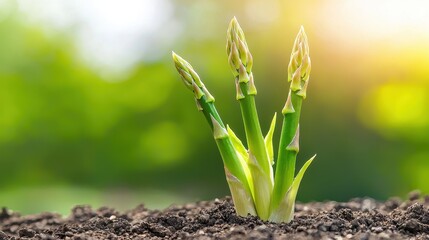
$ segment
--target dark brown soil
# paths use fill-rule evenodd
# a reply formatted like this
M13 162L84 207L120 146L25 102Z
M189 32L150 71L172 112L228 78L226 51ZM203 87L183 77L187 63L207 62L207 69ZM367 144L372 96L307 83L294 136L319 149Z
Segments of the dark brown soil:
M231 239L336 239L422 239L429 240L429 196L422 198L415 192L410 195L410 199L404 201L394 198L382 203L369 198L355 199L345 203L331 202L319 203L297 204L295 218L290 224L278 224L262 221L255 217L244 218L236 216L234 209L229 198L207 202L202 202L170 207L162 211L146 209L143 205L122 213L106 207L95 210L88 206L78 206L73 209L69 217L64 218L57 214L47 213L25 216L21 216L4 208L0 213L0 240L9 239L138 239Z

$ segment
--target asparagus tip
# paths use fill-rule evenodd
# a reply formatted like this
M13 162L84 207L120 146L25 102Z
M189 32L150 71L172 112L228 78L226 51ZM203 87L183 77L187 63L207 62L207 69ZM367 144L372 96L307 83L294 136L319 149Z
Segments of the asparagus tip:
M173 60L175 63L175 64L181 62L182 62L185 60L182 58L177 54L173 51L171 51L172 56Z
M288 68L288 81L291 82L291 87L292 91L297 92L295 91L300 91L299 95L305 97L306 93L305 93L311 69L311 62L309 54L309 49L307 37L303 26L301 26L299 31L296 37L291 55L291 57Z
M226 50L227 48L228 59L231 69L233 73L234 77L239 78L239 82L243 83L247 83L249 80L249 73L250 75L253 63L253 58L250 52L245 39L244 33L239 24L236 17L232 17L227 33L227 43Z

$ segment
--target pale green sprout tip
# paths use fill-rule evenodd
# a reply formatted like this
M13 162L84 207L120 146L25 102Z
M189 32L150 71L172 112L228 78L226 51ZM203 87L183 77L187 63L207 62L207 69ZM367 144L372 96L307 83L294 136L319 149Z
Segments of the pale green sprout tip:
M175 66L182 79L184 83L187 88L194 92L196 100L197 99L201 99L204 95L205 97L205 101L208 102L214 102L215 100L214 98L204 85L199 76L188 62L173 51L172 52L172 57L175 64ZM199 110L201 108L197 105Z
M228 61L233 74L237 82L242 83L249 83L247 87L247 95L256 95L257 91L254 85L252 71L253 62L253 58L248 47L243 31L238 22L235 16L231 21L228 28L227 33L227 44L226 48L228 57ZM236 98L238 100L243 99L244 97L240 88L240 84L236 84L237 91Z
M290 61L288 67L288 81L291 82L291 91L300 91L299 95L305 98L306 96L306 90L311 70L311 64L308 41L304 28L301 26L298 34L294 42L293 50L292 51Z

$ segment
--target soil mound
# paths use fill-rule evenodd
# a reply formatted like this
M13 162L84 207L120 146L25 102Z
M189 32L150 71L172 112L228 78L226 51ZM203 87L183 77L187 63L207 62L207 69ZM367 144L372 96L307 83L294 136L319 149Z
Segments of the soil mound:
M422 197L417 193L411 193L409 200L403 201L397 198L393 198L385 202L378 202L370 198L354 199L348 202L318 202L303 204L297 203L295 218L290 224L279 224L262 221L256 217L251 216L244 218L236 215L230 198L218 199L211 201L204 201L178 206L172 206L164 210L150 210L141 205L129 211L121 212L105 207L94 210L89 206L76 206L67 218L53 213L43 213L35 215L22 216L3 208L0 214L0 240L25 239L69 239L73 240L98 239L196 239L204 240L213 239L331 239L337 240L342 239L415 239L429 240L429 196Z

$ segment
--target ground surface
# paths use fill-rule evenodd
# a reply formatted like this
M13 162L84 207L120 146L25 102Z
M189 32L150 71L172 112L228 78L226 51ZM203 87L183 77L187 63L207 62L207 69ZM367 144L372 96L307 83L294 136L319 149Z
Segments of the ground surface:
M44 213L36 215L22 216L4 208L0 213L0 240L7 239L72 239L76 240L91 239L246 239L392 239L420 239L429 240L429 196L421 197L417 192L410 194L410 199L406 201L391 199L383 203L377 202L371 199L354 199L349 202L343 203L331 202L319 203L297 204L295 218L290 224L276 224L262 221L254 217L243 218L236 216L233 206L229 198L207 202L201 202L179 206L173 206L162 211L146 209L143 205L129 211L121 213L109 208L92 209L88 206L76 206L67 218L51 213Z

